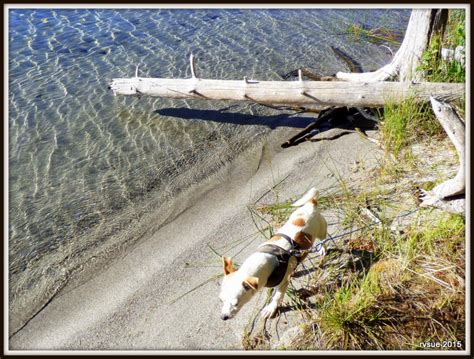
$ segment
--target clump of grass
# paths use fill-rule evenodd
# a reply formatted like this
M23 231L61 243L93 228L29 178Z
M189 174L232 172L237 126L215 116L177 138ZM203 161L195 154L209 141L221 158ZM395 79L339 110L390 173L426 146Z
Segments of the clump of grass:
M396 324L404 330L411 330L413 326L418 327L419 332L416 338L420 339L415 347L419 346L422 336L431 337L431 341L464 340L464 257L465 223L464 216L443 213L439 215L432 221L427 222L422 226L413 226L400 241L400 259L406 263L406 268L412 275L409 283L400 290L400 295L405 296L412 306L412 310L407 312L402 320L397 320ZM445 349L461 349L460 347ZM452 305L457 302L458 306ZM406 315L411 314L411 318Z
M361 279L354 278L348 286L341 287L322 307L318 317L321 327L328 339L328 345L333 349L340 349L345 350L354 349L358 350L365 349L384 349L383 334L390 319L382 308L375 306L380 295L393 292L392 283L400 281L401 273L401 267L399 263L391 259L379 261L372 266L365 277Z
M455 49L458 46L465 46L465 10L450 10L449 13L447 28L443 38L438 34L433 37L428 47L424 53L418 71L422 71L426 80L432 82L465 82L465 68L460 62L455 60L451 61L441 59L441 48Z
M432 39L428 48L424 53L422 58L421 65L418 67L418 71L423 71L425 80L431 82L447 82L460 83L465 82L465 67L457 60L449 61L440 58L441 49L444 47L441 39L439 35L435 35Z
M453 9L449 11L449 14L447 28L445 38L445 42L447 46L454 47L459 45L464 46L465 44L465 10L461 9Z
M421 228L414 227L409 233L406 239L406 245L405 254L410 260L421 253L426 256L438 256L439 249L442 247L447 252L440 258L444 258L447 260L452 260L451 254L464 238L464 232L465 226L463 217L459 215L442 215L437 221Z
M348 26L347 31L353 38L358 40L362 38L365 40L376 44L385 43L399 44L403 38L403 34L399 32L391 30L385 27L369 28L368 27L358 23L355 23Z
M415 225L398 238L386 230L381 229L372 233L377 249L377 259L362 277L353 274L334 292L325 294L313 316L314 322L318 324L325 341L326 349L355 350L398 350L423 349L420 344L427 341L458 342L457 346L447 347L442 349L460 349L464 342L464 306L463 267L465 222L463 216L444 214L420 226Z
M327 337L327 345L334 349L340 349L344 350L355 349L369 349L367 343L378 343L377 332L378 327L381 323L380 319L383 313L371 310L376 298L376 294L379 290L377 281L373 279L373 275L365 277L361 282L354 281L347 287L343 287L338 290L331 299L327 301L320 310L318 318L321 328Z
M386 154L380 161L378 169L378 182L389 181L396 181L404 179L408 173L412 172L417 170L419 162L412 150L412 145L423 141L427 143L445 138L446 134L439 122L436 118L429 104L418 101L415 98L411 97L399 103L387 103L382 111L378 115L380 122L379 128L381 141Z
M445 136L444 131L434 115L429 104L420 102L413 98L410 98L398 104L387 104L384 109L383 117L380 128L383 141L387 149L392 152L397 156L410 145L418 141L422 138L428 138Z

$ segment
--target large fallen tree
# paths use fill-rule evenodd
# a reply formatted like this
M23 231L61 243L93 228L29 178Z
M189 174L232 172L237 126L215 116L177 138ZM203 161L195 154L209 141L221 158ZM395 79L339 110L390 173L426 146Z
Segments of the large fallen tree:
M431 95L438 97L453 99L460 98L464 95L464 84L440 83L382 82L367 83L361 82L353 82L349 83L334 81L303 81L300 76L300 81L270 81L226 80L199 79L194 77L190 79L167 79L134 77L113 79L110 87L116 95L153 96L180 99L228 100L237 101L251 101L264 104L306 106L319 107L324 108L334 106L382 107L387 103L398 103L409 97L428 101Z

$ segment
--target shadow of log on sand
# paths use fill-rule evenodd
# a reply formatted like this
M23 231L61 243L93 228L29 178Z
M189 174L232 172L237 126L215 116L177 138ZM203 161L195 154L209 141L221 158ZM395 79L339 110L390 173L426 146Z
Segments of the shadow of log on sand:
M305 128L314 122L314 117L309 116L305 117L299 115L295 116L290 114L266 115L255 115L230 112L224 112L221 110L207 110L186 108L180 107L182 108L169 108L159 109L154 112L160 115L185 119L210 121L222 123L229 123L241 125L252 125L267 126L272 129L279 127Z

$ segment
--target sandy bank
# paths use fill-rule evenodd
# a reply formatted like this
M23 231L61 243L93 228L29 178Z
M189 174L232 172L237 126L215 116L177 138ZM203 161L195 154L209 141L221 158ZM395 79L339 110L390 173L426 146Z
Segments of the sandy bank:
M235 320L225 322L220 320L219 281L212 278L221 273L220 260L210 249L208 244L223 254L232 256L240 263L264 238L258 235L247 206L266 193L262 201L269 203L275 200L274 193L268 190L284 179L278 187L278 200L299 196L312 185L322 190L336 185L338 175L345 178L353 174L354 165L374 166L380 150L358 134L349 134L332 141L308 143L282 150L279 145L299 130L280 128L269 136L267 144L256 148L238 158L233 165L218 175L220 184L207 187L205 195L196 196L189 192L188 197L194 204L147 240L134 248L95 278L58 296L20 331L10 339L10 349L17 350L51 349L78 350L159 350L240 349L243 330L249 322L251 313L262 306L264 295L247 305ZM181 296L196 287L193 291L177 300Z

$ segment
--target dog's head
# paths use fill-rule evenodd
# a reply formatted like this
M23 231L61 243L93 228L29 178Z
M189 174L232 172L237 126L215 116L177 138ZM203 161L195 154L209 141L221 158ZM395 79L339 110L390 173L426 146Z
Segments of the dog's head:
M219 297L223 303L221 314L221 319L225 320L233 318L239 311L252 297L258 289L258 278L254 277L247 277L243 278L233 266L231 259L223 256L224 276Z

